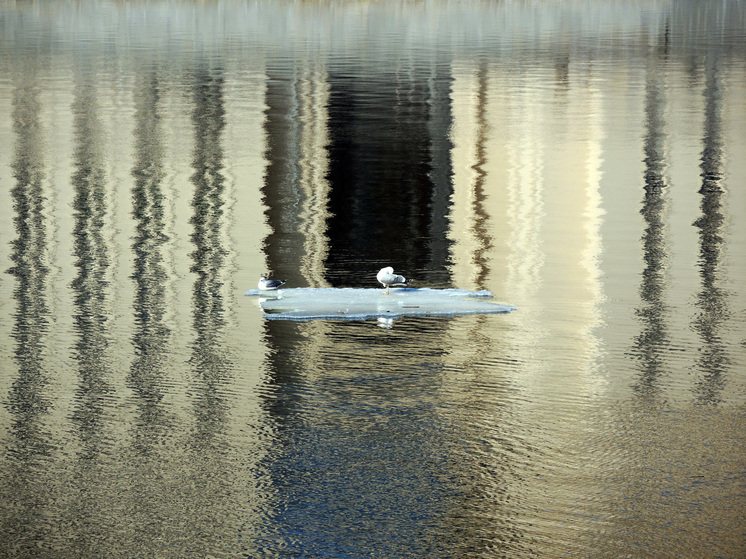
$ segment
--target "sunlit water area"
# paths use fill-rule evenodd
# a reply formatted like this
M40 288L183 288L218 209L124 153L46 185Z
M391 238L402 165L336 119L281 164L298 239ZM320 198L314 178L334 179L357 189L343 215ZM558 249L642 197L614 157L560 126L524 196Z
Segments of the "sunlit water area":
M746 548L746 3L732 0L704 1L181 1L7 1L0 10L0 557L542 558L744 558ZM378 290L365 296L385 298L375 273L390 265L418 290L489 291L510 313L273 321L250 291L264 272L296 288Z

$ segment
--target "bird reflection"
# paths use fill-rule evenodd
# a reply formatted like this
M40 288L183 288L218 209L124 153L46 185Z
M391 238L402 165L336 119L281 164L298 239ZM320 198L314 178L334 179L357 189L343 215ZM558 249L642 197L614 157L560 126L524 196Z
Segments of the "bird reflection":
M724 389L725 380L724 375L730 364L720 333L721 326L729 319L730 313L727 302L727 294L721 286L721 260L724 240L723 235L724 216L722 212L724 190L722 186L723 174L722 170L723 150L722 123L723 81L716 55L710 54L706 62L705 110L703 149L700 166L702 182L699 192L701 196L700 206L702 214L693 224L698 230L700 251L698 264L701 286L701 290L697 295L698 314L693 321L693 328L699 335L702 345L696 367L703 375L696 386L697 402L715 404L721 400L720 393Z
M134 182L132 197L133 208L132 214L137 226L133 245L135 293L134 301L135 329L133 339L136 355L128 378L137 397L140 415L135 438L136 451L147 455L163 436L169 421L162 403L164 395L163 378L167 347L170 331L165 320L167 275L164 263L164 245L168 239L165 230L163 179L163 141L159 115L160 91L156 75L139 77L139 83L135 93L135 165L132 171Z
M644 329L635 339L636 347L634 353L640 362L642 373L634 388L640 395L653 396L658 390L658 381L664 369L663 353L669 335L665 317L667 311L664 299L666 284L665 274L669 256L666 222L668 211L667 186L665 174L666 166L665 142L667 137L665 115L666 104L664 83L660 66L661 58L651 57L646 75L645 120L645 163L643 207L640 211L644 218L646 227L642 237L643 257L645 265L639 290L642 306L635 311Z
M97 103L95 88L84 77L76 87L73 108L76 145L72 183L75 194L73 203L74 213L74 252L77 274L72 283L75 306L74 323L78 338L76 345L76 361L79 367L79 383L73 420L76 424L82 441L82 459L93 459L99 454L102 441L102 421L105 410L104 403L112 389L106 379L109 367L105 359L107 345L106 275L109 261L103 230L107 210L100 123L96 113Z

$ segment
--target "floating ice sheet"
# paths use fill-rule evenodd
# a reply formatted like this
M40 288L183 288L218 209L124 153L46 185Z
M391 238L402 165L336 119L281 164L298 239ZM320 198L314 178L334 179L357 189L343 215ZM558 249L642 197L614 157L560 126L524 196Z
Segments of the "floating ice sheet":
M267 319L304 321L317 319L362 320L373 318L396 318L406 316L450 316L470 314L485 314L508 313L516 307L491 302L492 293L488 291L471 291L458 289L402 288L392 288L387 296L381 289L335 288L289 288L271 292L261 291L253 289L246 291L245 296L259 296L259 303Z

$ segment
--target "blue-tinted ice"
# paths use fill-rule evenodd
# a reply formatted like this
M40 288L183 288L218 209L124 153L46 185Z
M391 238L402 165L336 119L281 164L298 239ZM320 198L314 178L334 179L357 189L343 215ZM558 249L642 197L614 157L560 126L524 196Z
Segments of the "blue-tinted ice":
M515 310L514 306L500 304L490 301L494 294L488 291L471 291L459 289L401 288L392 288L388 296L381 289L337 288L289 288L267 292L254 289L246 291L245 296L259 296L259 303L267 319L304 321L317 319L360 320L375 318L396 318L406 316L450 316L470 314L489 314L506 313Z

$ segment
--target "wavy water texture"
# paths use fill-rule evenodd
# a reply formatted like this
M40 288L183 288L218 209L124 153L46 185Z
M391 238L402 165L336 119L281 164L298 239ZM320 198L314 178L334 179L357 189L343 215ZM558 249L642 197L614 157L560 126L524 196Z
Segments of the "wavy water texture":
M0 557L597 557L742 557L746 419L746 188L746 19L743 0L378 1L42 2L3 3L0 9L0 468ZM384 295L375 272L389 265L411 282ZM279 291L246 293L264 273L287 282Z

